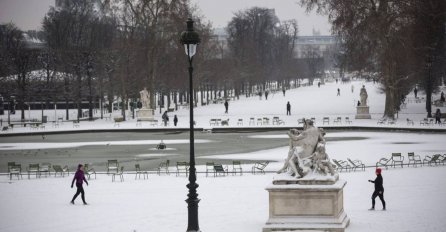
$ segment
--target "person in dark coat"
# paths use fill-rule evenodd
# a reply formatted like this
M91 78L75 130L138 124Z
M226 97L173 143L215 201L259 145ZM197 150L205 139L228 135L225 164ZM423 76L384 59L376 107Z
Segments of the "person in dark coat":
M436 122L435 123L441 124L441 113L440 109L437 108L435 115L435 120Z
M173 118L174 126L177 126L178 120L177 115L174 115L174 120Z
M338 87L337 92L337 96L340 96L340 89Z
M386 203L384 199L384 195L383 180L381 173L382 172L381 168L377 168L375 172L376 176L377 176L375 180L369 180L369 182L374 183L374 187L375 189L372 195L372 208L371 206L370 210L375 210L375 198L378 197L379 197L382 203L383 209L384 210L386 210Z
M229 105L227 100L226 99L224 104L225 108L225 112L227 115L228 111L228 107Z
M416 87L415 86L414 93L415 98L417 98L417 93L418 91Z
M85 200L85 193L83 187L84 180L88 187L88 183L85 177L82 164L79 164L76 172L72 181L71 187L72 189L75 182L76 182L77 191L76 192L71 201L71 204L74 204L74 202L78 195L81 194L81 197L84 205L87 205L87 203Z
M167 111L165 111L162 116L162 119L164 123L164 126L167 126L167 122L169 121L169 118L167 114Z
M287 115L291 115L291 106L289 100L286 107L287 109Z

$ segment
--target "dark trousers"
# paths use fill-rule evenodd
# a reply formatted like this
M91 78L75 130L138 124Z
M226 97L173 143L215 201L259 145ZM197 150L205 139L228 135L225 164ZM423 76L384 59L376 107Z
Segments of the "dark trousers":
M375 198L378 197L379 197L382 203L384 209L386 208L386 204L384 198L384 190L380 191L376 190L373 193L371 199L372 197L372 208L376 207L375 206Z
M228 107L225 107L225 113L228 113Z
M82 185L80 185L76 184L77 190L74 196L73 197L72 202L74 202L74 200L79 196L77 195L81 194L81 196L83 203L87 203L85 201L85 195L84 190Z
M289 110L287 110L287 115L291 115L291 111Z

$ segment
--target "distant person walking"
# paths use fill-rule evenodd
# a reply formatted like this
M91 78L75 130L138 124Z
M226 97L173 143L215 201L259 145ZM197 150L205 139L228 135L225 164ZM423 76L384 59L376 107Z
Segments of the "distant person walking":
M337 92L337 96L340 96L340 89L338 87Z
M269 92L267 89L265 92L265 98L267 101Z
M435 123L441 124L441 112L439 108L438 107L435 114L435 118L436 122Z
M291 115L291 106L289 100L287 103L286 109L287 107L287 115Z
M418 93L417 87L415 87L414 91L414 95L416 99L417 97L417 91Z
M79 164L76 172L72 181L71 187L72 189L75 182L76 182L77 191L76 192L71 201L71 204L75 204L74 202L78 195L81 194L81 197L84 205L87 205L87 203L85 200L85 193L83 187L84 180L88 187L88 183L85 177L82 164Z
M442 90L440 100L441 102L445 102L445 95L443 91Z
M353 94L354 90L354 85L352 85L351 87L351 91Z
M318 88L320 88L320 84L321 85L319 81L318 83Z
M164 123L164 126L167 126L167 122L169 121L169 118L167 114L167 111L165 111L162 116L162 119Z
M386 203L384 199L384 195L383 180L381 173L382 172L381 168L376 168L375 174L377 176L375 180L369 180L369 182L374 183L374 187L375 189L372 195L372 207L368 210L375 210L375 198L378 197L379 197L382 203L383 209L384 210L386 210Z
M178 120L177 115L174 115L174 120L173 118L174 126L177 126Z
M228 107L229 105L227 100L226 99L224 104L225 108L225 112L227 115L228 111Z
M283 96L285 96L286 91L285 87L283 87L282 92L283 92Z

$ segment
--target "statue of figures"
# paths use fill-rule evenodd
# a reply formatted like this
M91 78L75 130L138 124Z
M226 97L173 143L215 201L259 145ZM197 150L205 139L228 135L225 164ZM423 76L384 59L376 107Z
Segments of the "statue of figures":
M318 143L316 150L311 157L312 158L313 168L314 168L314 172L319 172L320 174L327 175L329 172L332 176L336 173L325 150L325 144L321 143Z
M276 173L281 173L285 171L290 167L292 172L296 178L303 177L311 170L312 162L312 157L311 157L315 150L318 143L325 143L322 132L318 128L313 126L313 122L310 120L305 120L304 129L301 133L295 129L289 130L291 131L287 133L290 139L290 149L288 155L283 167Z
M367 105L367 101L368 95L364 85L363 86L360 91L360 104L361 106L365 106Z
M142 104L142 108L150 109L150 95L145 86L144 90L140 91L140 100Z

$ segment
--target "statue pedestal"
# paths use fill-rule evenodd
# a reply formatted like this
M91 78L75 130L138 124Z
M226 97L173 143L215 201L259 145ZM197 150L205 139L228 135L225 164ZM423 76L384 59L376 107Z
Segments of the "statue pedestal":
M263 232L282 231L322 231L326 232L330 231L343 232L349 224L350 220L344 211L343 204L343 189L346 184L345 180L338 180L333 184L286 184L278 185L270 184L266 189L269 193L269 218L266 224L263 228Z
M355 119L371 119L371 116L369 112L369 106L357 106L357 114L355 115Z
M141 108L136 112L137 120L140 121L150 121L154 119L153 114L154 116L154 111L153 109Z

